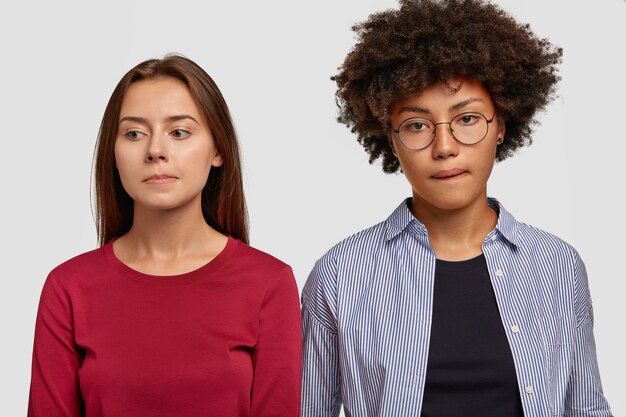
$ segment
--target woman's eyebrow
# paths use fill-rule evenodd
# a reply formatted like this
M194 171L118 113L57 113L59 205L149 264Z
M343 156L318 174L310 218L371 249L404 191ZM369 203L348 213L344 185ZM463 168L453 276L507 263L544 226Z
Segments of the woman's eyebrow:
M396 115L400 114L404 112L420 113L425 114L430 114L430 110L424 107L410 106L404 106L397 110ZM449 111L455 111L460 109L474 102L483 102L484 100L480 98L474 97L476 98L469 98L453 105L449 109Z
M448 110L453 111L458 110L474 102L475 102L479 101L481 102L485 101L480 98L469 98L453 105Z
M412 106L403 106L397 111L396 115L398 115L404 112L409 112L418 113L429 114L430 112L427 108Z
M176 121L178 121L188 119L194 122L199 125L201 124L195 119L195 118L190 115L186 114L182 114L180 115L176 115L168 117L167 120L171 122Z
M142 124L147 124L147 119L141 117L131 116L126 116L122 118L121 118L119 122L120 125L123 122L134 122Z
M201 124L193 117L189 115L185 114L175 115L167 117L167 122L173 122L188 119L194 122L199 125ZM148 120L146 118L134 116L125 116L119 120L120 125L123 122L134 122L142 124L148 124Z

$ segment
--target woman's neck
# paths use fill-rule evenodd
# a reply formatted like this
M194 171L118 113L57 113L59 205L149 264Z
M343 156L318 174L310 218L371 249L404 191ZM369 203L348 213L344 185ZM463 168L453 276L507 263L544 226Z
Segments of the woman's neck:
M487 234L493 230L497 223L498 217L495 211L489 207L485 194L482 198L478 198L468 206L456 209L444 209L438 208L421 201L414 196L411 210L415 217L425 225L428 232L430 243L438 259L457 261L469 259L482 254L482 245Z
M199 201L194 204L189 204L169 210L156 210L137 205L134 209L133 225L129 231L114 242L114 250L119 259L128 265L143 272L151 273L157 275L169 275L188 271L204 264L219 254L226 245L227 237L210 227L204 219Z

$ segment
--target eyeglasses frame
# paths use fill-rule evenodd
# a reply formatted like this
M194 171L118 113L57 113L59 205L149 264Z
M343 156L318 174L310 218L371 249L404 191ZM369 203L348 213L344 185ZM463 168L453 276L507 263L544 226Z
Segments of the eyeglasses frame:
M392 126L392 131L398 135L398 138L402 144L404 146L408 149L413 150L422 150L428 148L434 141L436 137L437 130L437 126L443 124L448 124L450 133L454 140L461 144L471 146L480 143L487 135L489 131L489 125L494 119L498 110L495 110L493 116L489 119L483 114L479 112L473 111L469 111L460 113L456 115L448 122L442 122L436 123L431 119L425 117L421 117L417 116L408 118L401 122L398 129L393 129ZM484 136L476 142L469 144L465 143L461 141L455 137L454 132L451 126L452 121L460 116L466 115L464 114L477 114L481 116L486 120L487 124L487 129ZM421 119L426 120L432 123L434 127L433 134L431 139L428 144L420 148L412 148L405 144L402 140L400 136L400 127L408 121L415 119Z

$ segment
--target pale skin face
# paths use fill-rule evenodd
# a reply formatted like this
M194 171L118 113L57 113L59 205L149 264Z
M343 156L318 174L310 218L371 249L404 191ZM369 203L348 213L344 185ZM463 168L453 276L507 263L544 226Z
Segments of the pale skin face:
M131 230L114 242L113 247L118 258L134 269L154 275L174 275L191 271L205 264L217 255L226 245L227 237L212 229L202 217L202 192L212 168L221 166L223 162L204 117L185 84L171 76L134 82L129 88L122 103L119 127L114 149L116 166L124 189L134 201L134 215Z
M449 254L451 258L463 259L480 252L480 244L486 235L495 225L497 217L487 204L487 182L494 164L498 141L504 139L506 125L496 116L490 124L486 137L478 144L468 145L458 142L452 135L447 124L437 125L435 140L427 147L420 150L410 150L401 143L396 133L390 132L390 141L402 169L412 189L414 215L426 224L432 244L438 254ZM469 79L450 79L447 86L442 82L431 85L424 89L421 94L394 102L391 108L391 125L394 130L405 120L412 117L421 117L430 119L437 123L448 122L455 116L464 112L480 112L489 119L496 111L489 92L479 82Z
M187 88L182 82L173 78L160 78L136 82L128 89L121 108L119 129L115 145L115 161L124 188L134 201L136 209L161 210L171 210L187 204L200 204L201 193L206 183L211 167L216 167L222 165L222 159L218 153L210 130Z

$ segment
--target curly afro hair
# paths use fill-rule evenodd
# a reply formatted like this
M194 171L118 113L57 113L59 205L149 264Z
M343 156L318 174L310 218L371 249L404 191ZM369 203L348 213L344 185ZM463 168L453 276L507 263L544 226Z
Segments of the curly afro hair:
M555 47L546 39L539 38L530 30L530 26L518 23L508 14L494 5L482 0L400 0L400 9L371 14L365 22L356 25L352 28L357 34L357 44L347 56L337 75L330 78L338 84L336 98L339 109L338 121L349 127L369 154L371 164L381 156L383 170L387 173L397 172L400 166L389 144L387 135L390 130L390 108L394 101L419 94L426 86L439 81L447 82L451 77L468 77L480 81L491 94L499 116L506 122L506 141L497 148L496 160L501 161L510 156L519 148L530 144L532 129L536 122L533 116L553 99L559 78L557 65L561 63L562 49Z

